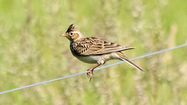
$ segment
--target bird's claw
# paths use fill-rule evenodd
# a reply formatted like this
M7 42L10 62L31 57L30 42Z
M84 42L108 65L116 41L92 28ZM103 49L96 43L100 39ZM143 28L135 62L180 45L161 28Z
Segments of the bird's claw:
M88 69L86 75L87 73L87 77L89 78L89 81L91 81L93 77L93 69Z

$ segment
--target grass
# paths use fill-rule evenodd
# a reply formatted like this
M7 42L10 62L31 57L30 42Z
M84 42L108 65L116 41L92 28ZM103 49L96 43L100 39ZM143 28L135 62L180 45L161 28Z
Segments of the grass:
M80 30L87 36L92 36L103 37L111 41L130 46L137 47L133 50L125 53L131 58L141 55L147 52L155 51L164 48L172 47L186 42L186 30L187 26L185 22L187 18L185 0L175 0L171 1L165 0L160 1L152 0L134 0L130 1L126 0L111 0L107 1L103 0L98 1L84 0L81 2L77 0L38 0L26 1L0 0L0 87L0 91L2 91L62 76L86 70L90 66L79 61L70 54L69 47L69 42L64 38L58 36L65 31L69 24L73 23L77 25ZM144 73L137 71L125 64L109 68L113 70L99 72L95 73L93 82L88 82L87 76L82 76L53 83L48 85L35 87L21 91L5 94L0 96L0 104L5 105L78 105L136 105L187 105L187 85L185 84L187 80L186 75L187 64L186 47L175 51L145 59L135 62L147 71Z

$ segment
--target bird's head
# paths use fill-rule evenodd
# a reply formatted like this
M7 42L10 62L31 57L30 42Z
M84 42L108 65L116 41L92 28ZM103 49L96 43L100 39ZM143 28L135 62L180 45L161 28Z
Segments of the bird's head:
M82 38L82 36L81 32L77 29L76 28L74 24L71 24L68 28L66 32L64 32L66 33L62 35L71 41L75 41L78 40Z

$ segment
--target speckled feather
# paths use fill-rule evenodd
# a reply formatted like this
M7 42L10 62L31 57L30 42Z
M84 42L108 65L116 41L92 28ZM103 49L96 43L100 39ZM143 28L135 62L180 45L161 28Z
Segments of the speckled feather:
M88 38L83 38L80 40L73 42L70 44L70 48L73 54L76 54L80 56L96 55L99 55L106 54L114 52L119 52L121 51L133 49L132 47L127 47L121 46L115 43L110 42L105 40L94 37L90 37Z

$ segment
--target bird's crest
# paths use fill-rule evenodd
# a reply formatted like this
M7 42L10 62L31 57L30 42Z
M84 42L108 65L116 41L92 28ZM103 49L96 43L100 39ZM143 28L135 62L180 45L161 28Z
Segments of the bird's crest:
M72 31L75 31L76 29L75 25L73 24L71 24L68 28L66 32L68 33Z

